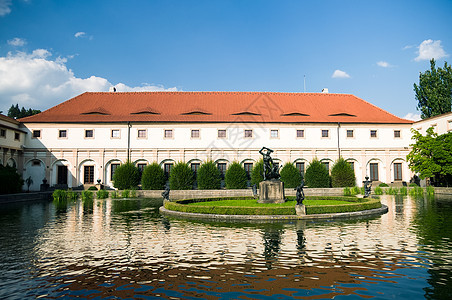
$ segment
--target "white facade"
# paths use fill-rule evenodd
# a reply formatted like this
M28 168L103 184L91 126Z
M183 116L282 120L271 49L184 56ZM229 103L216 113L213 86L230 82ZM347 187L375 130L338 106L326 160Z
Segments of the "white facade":
M339 155L353 163L358 185L362 184L365 176L377 176L376 180L388 183L396 181L409 181L412 175L406 162L406 156L409 152L408 146L411 140L411 124L388 124L282 123L214 123L210 124L192 123L131 123L130 128L127 123L78 124L24 123L23 127L27 131L24 156L24 176L34 175L38 177L44 174L51 186L60 183L66 183L69 188L99 180L111 186L112 165L124 163L130 154L131 161L137 164L147 164L156 162L163 166L180 161L191 163L202 163L209 160L227 165L235 161L249 165L260 159L259 149L265 146L276 151L271 156L282 165L286 163L304 163L304 170L314 158L329 163L330 169ZM86 137L87 131L92 131L92 137ZM36 189L40 186L35 184L32 188ZM220 137L224 131L226 136ZM66 175L58 174L65 171Z
M448 113L436 116L416 122L413 124L413 128L422 134L425 135L427 129L431 127L433 127L435 132L438 134L443 134L452 131L452 112Z
M26 131L20 128L20 123L14 119L5 116L0 114L0 165L7 165L12 166L18 168L22 168L22 161L21 159L23 150L23 146L25 139Z

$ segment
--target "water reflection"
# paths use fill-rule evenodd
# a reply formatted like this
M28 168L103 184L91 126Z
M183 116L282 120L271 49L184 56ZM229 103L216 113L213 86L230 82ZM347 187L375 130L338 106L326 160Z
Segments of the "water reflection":
M319 222L296 221L265 223L227 223L178 220L160 216L158 211L161 201L152 199L132 200L95 200L90 202L40 203L7 207L0 214L0 261L3 271L0 277L0 298L51 297L93 298L113 296L119 298L142 297L226 299L242 297L264 299L268 297L315 299L335 297L342 295L379 298L404 297L443 299L451 295L452 233L452 202L450 198L419 198L384 196L382 201L390 208L387 214L374 218Z

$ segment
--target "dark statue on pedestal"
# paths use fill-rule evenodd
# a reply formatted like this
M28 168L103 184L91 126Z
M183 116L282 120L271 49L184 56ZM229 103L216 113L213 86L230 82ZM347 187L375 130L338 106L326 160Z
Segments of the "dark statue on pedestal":
M301 184L294 189L298 192L296 192L296 199L297 205L303 205L303 201L305 198L304 192L303 189L304 185L304 181L302 178Z
M162 192L162 196L164 200L169 200L169 196L170 190L169 186L167 185L165 188L164 192Z
M270 154L274 152L273 150L266 147L262 147L262 148L259 152L263 157L263 178L264 182L266 180L279 179L280 177L279 170L279 166L275 165L270 155Z
M369 177L367 176L364 178L367 179L363 182L364 184L364 189L365 193L364 194L364 198L370 197L369 196L371 192L371 189L372 183L373 182L369 181Z

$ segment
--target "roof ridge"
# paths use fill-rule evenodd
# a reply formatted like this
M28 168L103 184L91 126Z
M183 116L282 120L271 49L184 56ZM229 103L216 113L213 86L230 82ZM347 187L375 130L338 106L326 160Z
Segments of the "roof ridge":
M382 112L387 114L398 119L406 121L411 121L409 122L414 123L414 121L401 118L381 108L361 98L354 95L351 95L354 97L361 101L362 101L374 107Z

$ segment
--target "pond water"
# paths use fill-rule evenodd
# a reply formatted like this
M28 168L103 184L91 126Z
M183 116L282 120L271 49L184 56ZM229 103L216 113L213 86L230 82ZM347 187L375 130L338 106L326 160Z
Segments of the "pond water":
M451 299L452 292L452 197L421 198L382 196L382 202L389 206L389 212L381 216L363 219L306 222L302 221L263 223L227 223L180 220L164 217L157 211L162 201L154 199L126 200L96 200L90 204L79 202L56 205L51 202L43 202L2 206L0 216L0 299L66 298L113 299L152 299L161 297L171 299L276 299L371 298L375 299L408 298Z

